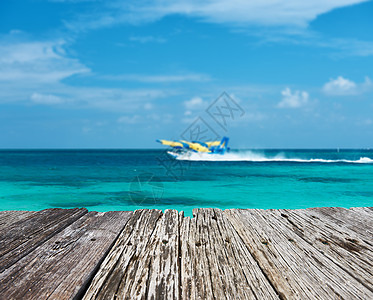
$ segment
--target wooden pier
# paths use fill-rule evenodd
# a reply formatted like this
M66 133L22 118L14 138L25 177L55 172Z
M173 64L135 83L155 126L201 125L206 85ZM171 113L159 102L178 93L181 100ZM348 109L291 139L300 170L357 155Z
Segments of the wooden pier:
M373 208L315 208L303 210L244 210L194 209L194 218L186 217L174 210L138 210L134 212L89 212L85 209L50 209L37 212L11 211L0 212L0 299L198 299L373 299Z

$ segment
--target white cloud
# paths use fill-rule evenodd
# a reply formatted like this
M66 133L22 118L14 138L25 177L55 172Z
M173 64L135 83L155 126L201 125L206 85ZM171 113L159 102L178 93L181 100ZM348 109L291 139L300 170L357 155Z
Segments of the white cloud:
M165 43L166 41L166 39L160 37L148 36L133 36L129 38L131 42L132 41L133 41L141 43L152 43L150 42L157 43Z
M164 98L172 94L172 92L154 89L118 89L96 88L75 88L77 89L70 88L70 93L76 106L82 108L86 107L100 109L100 110L116 112L125 112L123 113L133 112L144 109L144 106L149 106L150 101Z
M156 1L157 4L149 8L164 14L180 13L188 15L194 15L202 18L208 21L220 23L257 24L261 25L300 26L305 26L319 15L336 8L362 2L359 0L331 0L327 1L321 0L308 1L286 0L246 1L248 0L223 0L207 1L203 3L199 1L168 0L170 1Z
M108 88L69 86L61 81L73 75L91 72L91 71L76 59L70 58L65 49L66 44L63 40L43 41L20 41L24 36L13 37L7 36L0 39L0 103L25 102L46 105L63 105L79 109L91 108L100 110L124 113L131 113L144 109L148 110L152 109L152 102L156 99L162 99L176 93L171 89L166 90L148 88L138 89Z
M187 101L186 101L183 103L186 109L187 109L186 114L186 115L190 115L192 113L188 113L188 111L193 110L197 110L201 109L206 108L207 104L208 104L207 101L203 101L203 99L199 97L195 97L191 99Z
M183 102L183 104L186 110L185 109L184 116L185 116L182 120L183 123L191 123L194 121L198 114L200 110L207 108L208 104L208 102L203 100L201 97L194 97L189 100Z
M54 41L14 42L0 41L0 81L30 81L40 83L46 83L57 82L72 75L89 72L88 68L81 64L78 60L67 57L64 48L65 41L61 40Z
M334 9L367 1L368 0L319 0L309 1L287 0L211 0L207 1L189 0L143 0L141 1L130 0L126 1L112 1L104 7L101 8L100 13L93 13L90 15L81 16L80 20L66 24L72 29L79 30L109 26L120 23L139 23L155 21L169 15L180 14L192 17L196 17L204 21L218 23L225 23L242 26L247 25L281 26L284 27L305 27L319 15L324 14Z
M355 123L359 126L369 126L373 124L373 120L371 119L362 119L364 120L359 120Z
M360 84L358 84L351 80L345 78L339 75L336 79L332 79L323 86L323 92L328 95L341 96L354 95L363 93L369 90L373 87L373 84L369 78L370 77L366 77L364 82Z
M170 89L166 90L145 88L141 89L108 88L92 87L85 87L71 86L61 83L36 84L30 81L20 82L4 82L0 81L0 103L9 103L20 102L18 103L30 102L34 104L49 105L62 105L70 108L81 109L95 109L103 111L119 113L133 113L145 110L150 111L154 110L154 101L161 101L171 96L178 95L178 91Z
M309 94L305 91L300 91L298 90L293 93L292 93L291 89L287 87L281 92L282 96L282 100L278 103L278 107L281 108L298 108L307 105L309 101Z
M162 99L179 92L169 88L165 90L148 88L138 89L108 88L71 86L65 84L61 81L76 74L90 73L90 70L77 60L70 57L65 49L67 44L63 39L46 41L28 41L24 35L16 33L16 37L10 35L0 38L0 103L22 102L29 101L36 104L50 105L61 104L80 109L91 108L108 111L131 113L137 110L150 110L154 108L152 102L156 99ZM206 79L206 75L198 74L185 74L187 75L151 76L129 75L134 80L149 82L162 82Z
M149 103L145 103L144 105L144 109L148 110L152 110L154 108L153 104L148 102Z
M369 90L373 88L373 83L370 78L366 76L365 79L365 80L362 85L365 90Z
M146 119L147 120L151 120L151 124L155 124L153 123L156 122L156 124L162 123L163 124L168 124L172 122L173 120L173 115L165 113L161 114L153 113L152 114L144 115L136 115L138 114L132 115L124 115L118 118L117 121L118 123L127 124L132 124L147 123Z
M174 116L171 114L165 113L161 114L153 113L154 114L147 115L147 118L153 121L156 121L157 124L161 123L166 124L172 123Z
M297 31L295 30L290 31L286 29L281 28L277 30L262 31L264 30L250 32L250 33L261 37L259 44L268 43L281 43L295 45L303 45L309 47L316 47L333 50L327 55L335 59L339 59L348 56L359 56L364 57L373 55L373 42L348 38L332 38L326 39L321 36L309 31L307 32L301 29ZM297 33L302 33L302 36L298 34L295 39L292 35Z
M182 118L181 122L185 124L192 124L195 120L196 122L196 118L198 117L184 117L186 118Z
M342 57L348 55L365 56L369 56L373 55L373 42L369 41L364 41L353 39L332 39L327 42L322 42L324 43L319 42L319 44L324 44L321 46L324 46L337 49L339 52L338 54L338 51L336 57L340 56Z
M348 55L361 56L373 56L373 43L369 41L364 41L353 39L325 39L307 29L309 24L319 16L339 8L363 3L370 0L316 0L312 1L282 0L212 0L205 1L191 0L114 0L99 3L99 8L83 14L72 20L65 22L66 27L76 32L123 24L140 24L157 21L169 15L184 15L199 21L223 24L233 27L235 31L248 32L252 35L260 36L262 40L269 42L283 42L310 45L325 48L334 48L333 56L344 56ZM161 43L167 41L163 37L151 36L131 36L130 40L142 43L156 42ZM298 37L304 37L303 41Z
M262 121L266 119L267 119L267 115L264 114L259 112L248 112L250 113L245 113L245 115L241 118L243 122L257 122Z
M30 98L32 102L39 104L45 104L49 105L60 104L65 102L65 100L60 97L50 94L45 94L33 93Z
M357 87L356 83L350 80L346 79L341 76L340 76L336 78L338 79L332 79L324 85L323 89L324 93L331 95L346 95L355 94L356 92L356 87Z
M141 119L139 115L134 115L132 116L121 116L120 119L119 117L117 121L118 123L131 124L135 124L139 123Z
M115 76L110 75L102 76L102 79L112 80L125 81L131 81L149 83L170 83L175 82L194 81L199 82L210 81L210 76L203 74L194 74L172 75L150 75L128 74L123 74L121 75L113 75Z

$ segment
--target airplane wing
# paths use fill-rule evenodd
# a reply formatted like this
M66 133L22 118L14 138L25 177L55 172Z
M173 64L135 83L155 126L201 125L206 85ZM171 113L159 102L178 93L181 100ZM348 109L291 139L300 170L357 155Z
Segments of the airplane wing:
M183 143L176 141L159 140L156 141L160 143L161 143L161 144L177 148L182 148L184 147Z
M195 152L212 153L216 153L223 154L227 151L229 151L229 148L227 147L229 139L228 137L223 137L221 141L214 141L206 142L194 141L190 142L183 140L178 141L158 140L156 141L164 145L173 147L177 149L186 149L191 150Z
M188 142L183 140L180 142L182 142L189 145L189 148L197 152L210 152L210 150L209 148L202 145L201 143L197 142Z
M206 142L206 143L208 147L219 146L221 142L219 141L213 141L211 142Z

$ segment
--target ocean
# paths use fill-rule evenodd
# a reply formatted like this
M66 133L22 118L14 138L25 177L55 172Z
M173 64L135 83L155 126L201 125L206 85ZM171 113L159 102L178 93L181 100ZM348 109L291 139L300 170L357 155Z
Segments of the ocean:
M201 155L197 154L177 160L172 158L163 150L143 150L0 150L0 210L38 210L54 207L68 208L85 207L92 211L131 210L144 208L173 209L184 211L186 216L191 216L193 207L212 207L224 209L235 208L286 208L290 209L329 206L349 207L360 206L373 206L373 150L366 149L352 150L337 149L329 150L289 150L283 149L245 150L233 151L223 156Z

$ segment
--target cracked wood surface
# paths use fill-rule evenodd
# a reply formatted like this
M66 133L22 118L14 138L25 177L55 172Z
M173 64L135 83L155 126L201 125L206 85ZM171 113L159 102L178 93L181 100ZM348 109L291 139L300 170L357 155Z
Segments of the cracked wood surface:
M340 267L336 262L346 259L341 256L327 256L304 238L304 229L289 222L278 214L273 214L271 210L251 210L227 210L228 218L242 237L261 267L282 298L315 299L336 299L340 298L347 299L368 299L373 297L372 291Z
M94 275L95 269L99 263L111 247L119 232L122 230L132 213L133 212L109 212L103 213L89 212L72 224L51 238L37 249L0 274L0 293L1 299L67 299L71 298L79 293L80 289L84 287ZM9 289L8 286L16 286L18 289Z
M10 225L19 221L20 221L33 214L35 212L27 211L4 211L0 212L1 217L0 220L0 230L4 229L5 228L9 228Z
M373 255L373 208L317 208L294 210L225 210L203 208L193 210L194 218L186 217L174 210L138 210L134 212L89 212L84 209L50 209L38 212L5 211L0 213L0 299L340 299L373 299L372 259Z
M358 233L340 225L317 218L311 211L305 210L282 210L276 211L274 210L270 212L276 219L285 218L288 220L290 229L296 227L301 230L294 230L298 235L318 250L345 271L373 292L373 253L370 246Z
M185 218L182 225L181 232L181 261L182 287L182 299L251 299L278 299L278 296L264 275L262 271L250 253L240 237L221 210L213 209L194 209L195 219Z
M33 213L11 224L7 227L3 227L0 231L0 272L2 272L35 249L48 239L68 226L88 212L86 209L71 209L65 210L56 208Z

